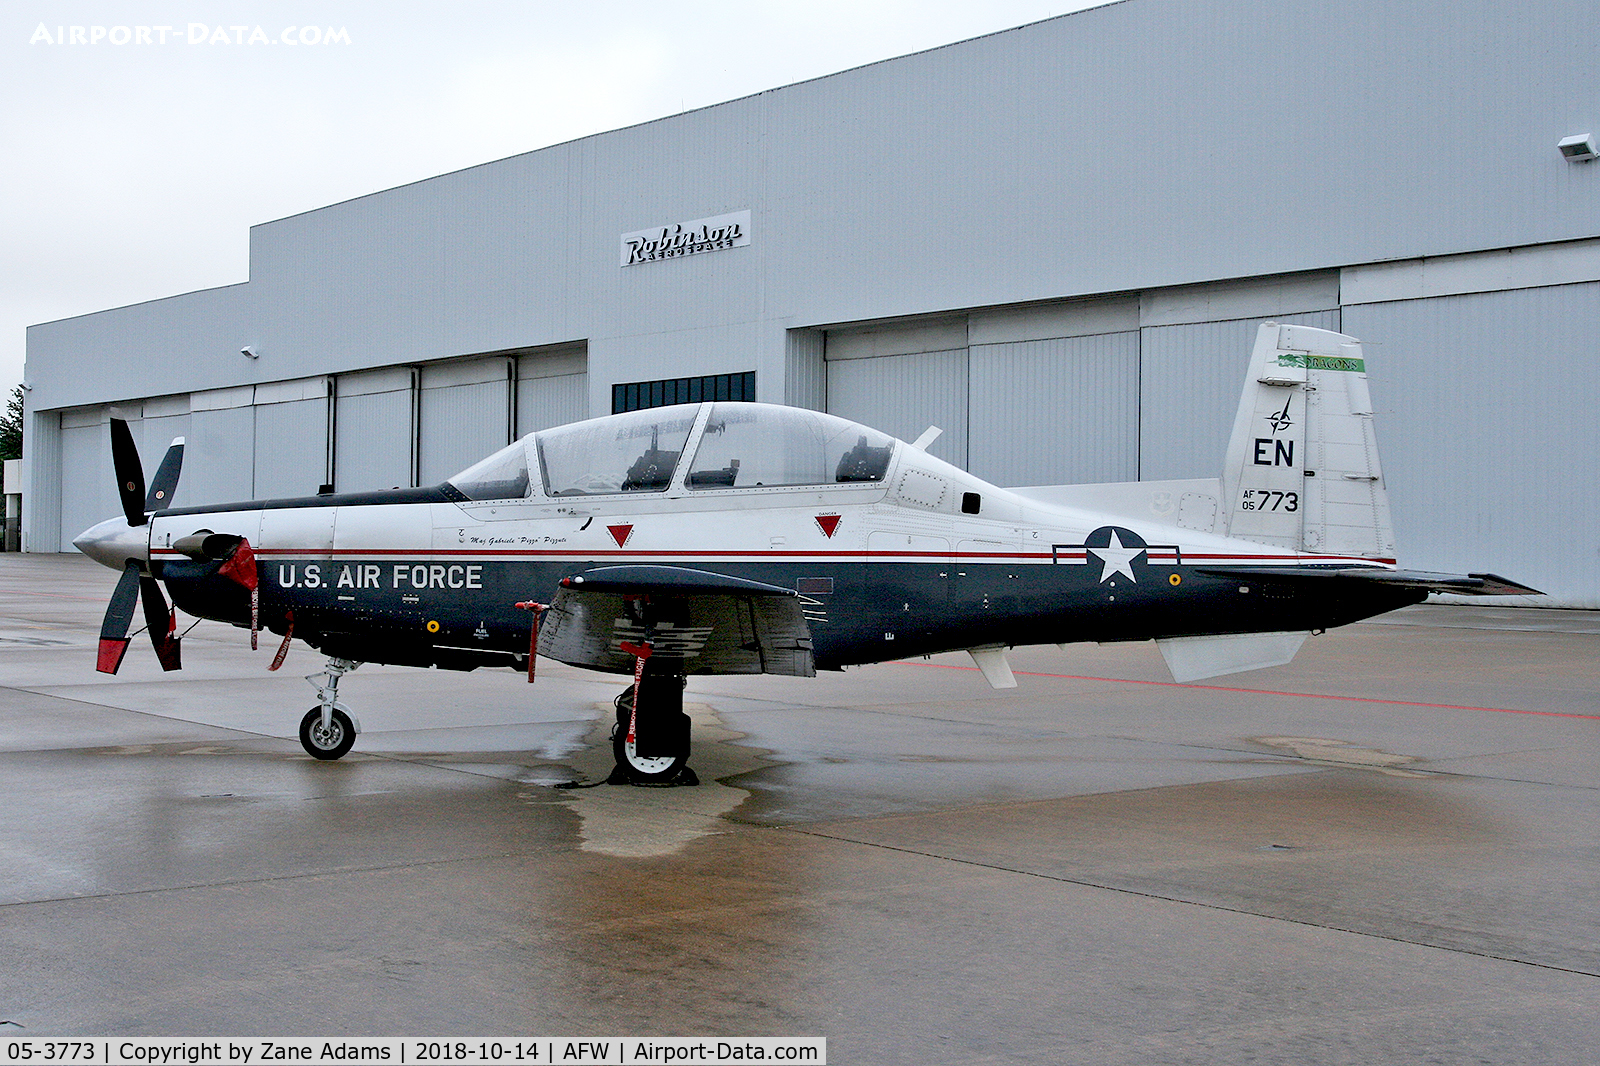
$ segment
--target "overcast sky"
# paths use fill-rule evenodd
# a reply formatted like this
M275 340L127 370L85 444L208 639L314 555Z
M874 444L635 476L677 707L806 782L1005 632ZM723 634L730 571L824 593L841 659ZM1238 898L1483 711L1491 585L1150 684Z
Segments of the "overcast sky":
M657 0L406 2L9 0L0 19L0 94L5 149L0 158L0 389L23 379L26 325L248 279L248 226L463 167L1089 7L1102 0Z

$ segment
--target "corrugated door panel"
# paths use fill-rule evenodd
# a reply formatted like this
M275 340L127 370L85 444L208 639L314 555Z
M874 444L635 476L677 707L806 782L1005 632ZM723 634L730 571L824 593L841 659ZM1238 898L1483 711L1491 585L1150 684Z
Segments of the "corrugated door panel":
M517 433L523 435L542 429L582 420L588 417L588 377L585 372L558 376L527 378L518 382L517 412Z
M508 381L499 380L421 390L419 479L422 485L436 484L508 444Z
M116 480L111 461L108 426L102 424L63 428L61 432L61 529L59 551L74 552L72 540L92 525L122 513L116 490Z
M390 391L356 395L339 394L336 401L335 487L338 492L354 492L409 486L411 474L411 400L409 391Z
M255 426L255 469L254 494L259 500L314 495L325 478L326 454L327 400L319 399L259 405L254 408Z
M1140 451L1139 480L1156 480L1218 476L1221 470L1258 327L1266 317L1216 322L1143 328L1140 343ZM1339 311L1326 311L1274 317L1272 321L1339 331Z
M1346 332L1363 340L1378 446L1393 519L1401 566L1456 572L1491 570L1544 590L1561 606L1600 608L1600 552L1596 548L1600 509L1594 466L1600 451L1600 424L1591 411L1600 389L1600 371L1588 325L1600 319L1600 282L1354 306L1345 309Z
M792 406L821 410L825 403L825 364L824 360L825 336L824 331L808 329L791 329L786 331L785 346L785 390L782 402Z
M254 491L254 413L250 406L195 411L190 414L190 433L185 452L181 481L184 497L199 505L244 501L258 498Z
M1138 468L1139 335L1134 331L1101 335L973 346L971 358L971 472L1002 485L1074 484L1136 480Z
M965 348L960 350L832 361L827 364L827 411L887 432L908 441L916 439L932 424L944 431L928 450L932 454L964 469L968 460L967 391L968 354Z

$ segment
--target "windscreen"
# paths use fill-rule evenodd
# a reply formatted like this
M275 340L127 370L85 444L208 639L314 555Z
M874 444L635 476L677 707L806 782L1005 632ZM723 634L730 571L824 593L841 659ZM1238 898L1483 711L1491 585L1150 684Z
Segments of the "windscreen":
M530 495L530 482L525 439L513 443L448 479L448 483L469 500L488 500L526 497Z

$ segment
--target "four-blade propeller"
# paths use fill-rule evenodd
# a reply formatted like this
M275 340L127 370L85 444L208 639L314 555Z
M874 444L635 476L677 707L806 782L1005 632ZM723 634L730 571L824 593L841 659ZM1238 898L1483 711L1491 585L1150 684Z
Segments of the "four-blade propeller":
M129 558L109 603L100 632L97 671L115 675L127 650L136 600L142 600L147 628L163 671L181 669L179 640L176 634L176 617L150 567L147 550L145 559ZM180 475L184 446L183 438L177 438L169 448L146 492L146 483L136 445L124 419L110 419L112 454L121 502L129 528L147 525L149 513L169 506Z

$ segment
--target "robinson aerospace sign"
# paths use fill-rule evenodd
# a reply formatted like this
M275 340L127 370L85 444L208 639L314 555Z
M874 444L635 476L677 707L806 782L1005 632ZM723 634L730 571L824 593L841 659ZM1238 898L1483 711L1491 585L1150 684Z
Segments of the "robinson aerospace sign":
M748 245L751 216L749 209L736 212L623 234L620 246L620 265L624 267L665 259L681 257Z

